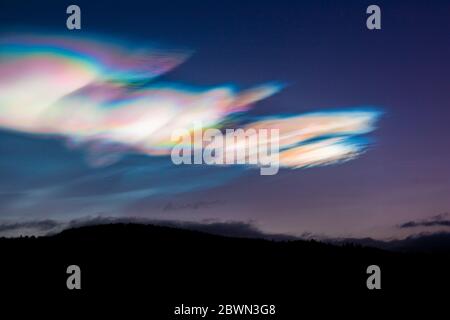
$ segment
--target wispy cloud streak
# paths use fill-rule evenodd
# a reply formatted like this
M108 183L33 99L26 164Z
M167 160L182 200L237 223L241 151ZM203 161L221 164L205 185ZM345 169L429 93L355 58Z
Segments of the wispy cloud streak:
M399 225L399 228L405 228L426 227L450 227L450 218L449 220L450 215L449 213L446 213L442 214L436 215L428 219L419 220L415 220L406 222Z

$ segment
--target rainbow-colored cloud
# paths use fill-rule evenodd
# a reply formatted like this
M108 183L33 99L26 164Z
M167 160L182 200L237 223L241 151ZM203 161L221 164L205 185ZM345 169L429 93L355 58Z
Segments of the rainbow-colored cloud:
M245 91L238 91L231 86L220 86L202 90L183 85L155 82L155 78L171 70L189 57L190 51L165 50L154 48L136 48L108 44L98 41L64 37L34 36L10 36L0 38L0 127L11 130L64 137L72 144L84 146L95 154L92 163L96 165L105 165L117 160L120 155L127 152L135 152L153 156L169 155L175 143L170 138L175 129L192 129L193 124L201 122L205 128L225 129L231 126L258 129L280 129L280 165L285 167L300 168L322 165L353 159L365 149L366 141L354 137L373 131L379 115L379 111L367 109L313 113L300 115L278 115L250 120L244 114L255 103L280 91L283 86L274 82L260 85Z

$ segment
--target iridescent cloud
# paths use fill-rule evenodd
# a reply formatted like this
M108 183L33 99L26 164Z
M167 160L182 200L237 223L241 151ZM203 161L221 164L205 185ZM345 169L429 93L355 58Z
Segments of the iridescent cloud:
M169 155L174 144L171 138L173 131L181 128L191 130L195 123L202 123L205 128L225 129L233 122L233 127L280 129L280 164L285 167L298 168L322 165L353 159L363 151L366 143L355 137L372 131L380 112L373 110L357 110L327 112L284 116L280 115L250 120L244 115L254 103L270 96L282 89L280 84L273 82L257 86L248 90L240 91L229 85L203 89L198 89L183 85L155 82L154 78L167 72L186 60L191 52L176 50L164 50L153 48L134 48L103 43L92 39L87 40L66 37L11 36L0 38L0 127L36 134L47 134L65 137L73 145L87 146L95 155L92 163L98 165L109 164L126 152L136 152L153 156ZM244 148L252 148L257 146L244 146Z

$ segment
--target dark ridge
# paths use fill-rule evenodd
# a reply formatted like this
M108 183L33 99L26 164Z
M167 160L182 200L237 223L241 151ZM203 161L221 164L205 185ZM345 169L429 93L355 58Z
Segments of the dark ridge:
M37 237L5 238L0 239L0 250L2 257L0 268L0 282L4 291L26 293L44 291L51 294L93 296L125 295L130 298L144 297L155 305L156 310L164 312L169 304L196 301L211 303L236 301L240 303L292 301L306 293L309 299L318 299L354 296L358 298L378 295L366 288L367 267L374 264L380 266L382 273L382 294L395 296L400 293L437 292L436 288L450 285L449 277L443 277L450 269L449 254L401 253L366 247L356 244L334 245L313 241L278 241L258 239L236 238L208 234L201 232L160 226L122 223L80 227L66 230L52 236ZM83 275L83 289L78 292L68 291L66 287L66 268L73 263L81 267ZM291 311L295 312L297 304L293 302Z

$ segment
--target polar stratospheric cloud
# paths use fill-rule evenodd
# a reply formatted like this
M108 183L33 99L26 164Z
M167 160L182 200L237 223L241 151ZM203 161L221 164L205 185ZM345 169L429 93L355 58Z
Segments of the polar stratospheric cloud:
M326 111L294 115L273 115L257 118L246 116L246 112L257 102L280 91L283 87L274 81L241 91L230 85L199 89L190 86L156 81L156 77L163 75L185 61L191 52L180 50L164 50L157 48L135 48L104 43L93 39L82 39L52 36L21 35L0 37L0 127L9 130L65 138L68 143L94 150L96 155L90 164L104 166L119 160L121 155L130 152L157 157L170 155L175 143L171 138L174 131L181 128L192 130L194 123L200 123L206 128L279 129L279 160L282 167L303 168L340 162L353 159L362 153L368 142L359 136L373 131L380 112L373 109L356 108L343 111Z

